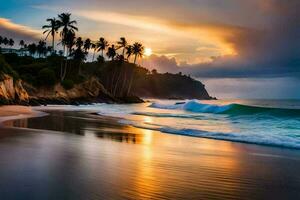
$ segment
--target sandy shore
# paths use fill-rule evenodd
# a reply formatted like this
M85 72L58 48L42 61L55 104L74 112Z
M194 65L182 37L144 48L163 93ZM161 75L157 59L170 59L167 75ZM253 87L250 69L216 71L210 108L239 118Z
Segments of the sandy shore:
M32 107L24 106L13 105L11 106L0 106L0 125L5 121L10 121L8 120L27 118L41 116L45 115L45 113L38 111L32 109Z
M0 128L0 132L6 136L0 139L0 177L1 199L18 199L22 198L33 199L295 199L300 198L300 151L205 139L166 134L154 131L135 128L118 124L112 120L108 120L84 113L78 112L48 111L50 115L38 118L22 119L4 123L9 126L22 127L27 129ZM29 114L25 108L24 114Z
M1 106L0 109L0 117L15 116L22 114L25 115L31 115L33 112L31 108L32 107L20 106Z

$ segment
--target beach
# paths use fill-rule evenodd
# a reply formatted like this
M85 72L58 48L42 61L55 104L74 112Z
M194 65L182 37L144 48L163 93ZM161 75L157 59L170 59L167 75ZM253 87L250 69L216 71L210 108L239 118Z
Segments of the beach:
M298 172L300 165L300 151L295 149L271 147L217 140L162 133L158 131L143 129L120 123L115 118L93 115L91 111L72 111L46 109L47 114L41 117L17 119L4 122L5 127L1 127L0 152L0 199L147 199L295 199L300 198L300 176ZM5 112L1 107L2 115L11 115L16 113Z

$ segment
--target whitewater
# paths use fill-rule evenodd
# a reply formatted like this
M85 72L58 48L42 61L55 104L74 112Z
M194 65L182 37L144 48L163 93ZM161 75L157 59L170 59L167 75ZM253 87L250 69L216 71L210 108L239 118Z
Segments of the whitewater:
M150 131L159 131L163 133L213 139L278 147L300 149L300 101L296 100L222 100L210 101L188 100L181 101L169 100L148 100L148 103L124 105L116 104L100 104L63 107L67 110L74 110L95 112L100 115L118 117L119 122ZM53 107L48 108L53 110Z

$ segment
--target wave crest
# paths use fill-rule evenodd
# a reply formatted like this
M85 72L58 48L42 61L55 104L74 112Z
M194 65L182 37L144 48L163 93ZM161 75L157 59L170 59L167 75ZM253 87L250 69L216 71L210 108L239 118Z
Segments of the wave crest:
M172 104L166 104L152 103L149 107L161 109L182 110L198 113L210 113L219 114L242 115L249 115L263 113L261 114L266 114L274 116L281 116L300 117L300 109L290 109L280 108L262 107L252 106L240 104L215 105L213 104L204 104L199 102L195 100L190 101Z

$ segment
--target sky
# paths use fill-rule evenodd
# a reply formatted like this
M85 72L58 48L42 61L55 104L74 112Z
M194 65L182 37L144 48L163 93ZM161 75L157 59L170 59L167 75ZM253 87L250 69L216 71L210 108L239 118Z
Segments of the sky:
M154 53L150 56L139 60L140 64L150 69L156 69L160 72L182 72L190 75L204 83L211 95L220 98L277 98L284 99L300 98L299 85L300 87L300 11L300 0L285 1L281 0L153 0L112 0L108 1L94 0L0 0L0 35L7 36L28 41L35 41L42 38L41 26L45 24L45 18L53 17L62 12L70 12L78 24L80 36L96 40L100 37L104 37L111 42L115 42L121 37L126 37L129 42L141 41L147 48L151 48Z

